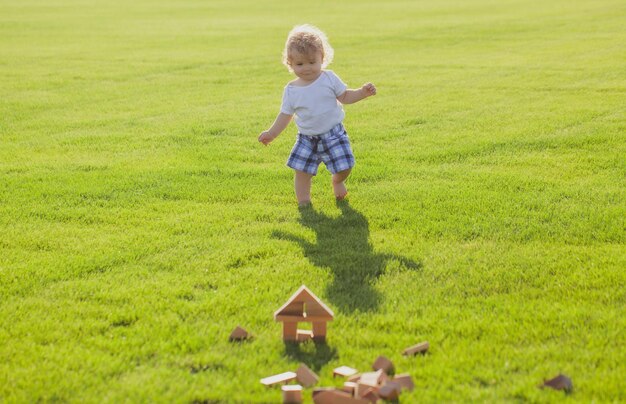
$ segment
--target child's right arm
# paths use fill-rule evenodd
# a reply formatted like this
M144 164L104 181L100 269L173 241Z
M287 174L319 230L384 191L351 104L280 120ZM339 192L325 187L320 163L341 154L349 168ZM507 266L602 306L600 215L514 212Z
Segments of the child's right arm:
M267 131L262 132L257 140L265 145L267 145L275 139L288 125L292 119L292 115L287 114L280 112L272 125Z

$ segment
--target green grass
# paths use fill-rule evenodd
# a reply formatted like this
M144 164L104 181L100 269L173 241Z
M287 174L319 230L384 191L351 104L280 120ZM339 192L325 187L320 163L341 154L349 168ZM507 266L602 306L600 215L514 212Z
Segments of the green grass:
M625 402L626 347L626 175L626 7L623 1L327 1L304 3L240 1L0 1L0 402L192 402L280 402L280 391L263 387L258 379L307 364L321 376L320 385L333 385L332 368L345 364L365 371L380 353L415 380L416 391L402 394L401 402L533 401ZM346 122L357 158L347 205L335 206L328 173L322 170L313 187L314 211L299 213L293 193L292 174L284 164L294 139L293 125L267 149L255 140L277 114L283 85L291 78L279 60L286 34L294 24L310 22L326 31L337 53L332 67L352 88L370 80L378 86L378 96L346 108ZM326 346L285 346L271 314L303 283L335 310ZM573 394L537 389L538 383L561 372L573 378ZM411 358L400 356L403 348L423 340L432 343L429 355ZM238 323L255 334L252 342L231 345L227 336Z

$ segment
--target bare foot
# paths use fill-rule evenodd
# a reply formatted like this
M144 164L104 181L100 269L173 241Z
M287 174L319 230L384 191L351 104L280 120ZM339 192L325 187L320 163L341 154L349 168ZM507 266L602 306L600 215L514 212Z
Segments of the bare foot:
M342 200L347 196L348 192L344 182L336 183L333 182L333 187L335 196L337 200Z

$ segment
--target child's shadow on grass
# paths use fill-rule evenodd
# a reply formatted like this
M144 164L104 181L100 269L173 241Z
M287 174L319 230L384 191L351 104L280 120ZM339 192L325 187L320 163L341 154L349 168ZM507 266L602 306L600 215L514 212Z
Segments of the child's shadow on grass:
M364 312L377 310L380 304L380 297L373 285L384 271L389 261L397 261L401 267L412 270L419 270L423 264L395 254L375 253L369 241L369 225L365 216L351 207L347 201L337 201L337 207L342 211L339 217L330 217L310 207L300 209L300 223L316 232L317 243L312 243L301 237L283 232L275 231L273 237L300 243L306 257L317 267L330 268L334 277L333 282L327 287L326 295L339 310L350 313L358 310Z

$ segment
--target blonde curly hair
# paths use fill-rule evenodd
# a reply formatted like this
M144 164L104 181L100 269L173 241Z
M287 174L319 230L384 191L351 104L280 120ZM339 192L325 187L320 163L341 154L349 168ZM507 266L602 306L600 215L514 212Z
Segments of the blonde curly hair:
M294 72L289 61L294 51L303 54L320 51L322 55L322 68L326 67L333 61L334 51L330 45L327 37L321 30L314 26L306 24L296 26L289 32L282 57L282 62L290 72Z

